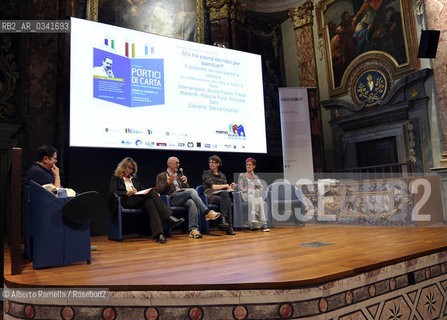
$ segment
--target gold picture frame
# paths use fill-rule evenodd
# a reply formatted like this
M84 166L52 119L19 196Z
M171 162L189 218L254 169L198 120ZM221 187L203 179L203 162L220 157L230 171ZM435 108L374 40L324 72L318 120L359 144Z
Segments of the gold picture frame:
M180 39L204 43L204 8L202 0L180 0L176 1L166 0L152 0L132 1L110 0L87 0L86 9L86 18L93 21L102 22L114 25L157 34ZM184 7L176 6L177 2Z
M321 0L316 6L316 15L319 37L323 39L328 78L329 97L338 97L346 94L350 89L349 85L353 73L364 64L371 60L381 61L390 68L393 80L420 68L420 63L417 57L417 44L415 19L411 0Z

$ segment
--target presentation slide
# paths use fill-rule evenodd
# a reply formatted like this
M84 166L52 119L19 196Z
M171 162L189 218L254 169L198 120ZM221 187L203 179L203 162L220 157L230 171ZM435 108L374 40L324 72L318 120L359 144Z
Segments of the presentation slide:
M266 137L261 59L259 55L165 37L76 18L71 18L70 146L93 147L187 150L204 151L266 153Z

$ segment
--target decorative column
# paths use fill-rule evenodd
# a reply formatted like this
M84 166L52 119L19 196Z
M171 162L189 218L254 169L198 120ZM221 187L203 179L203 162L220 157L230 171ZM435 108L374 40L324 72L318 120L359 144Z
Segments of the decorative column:
M300 85L304 87L316 87L318 86L314 44L313 37L313 13L314 7L312 1L308 0L308 1L294 8L289 9L289 16L292 18L295 31L295 35L297 51L297 57L299 72Z
M305 87L313 87L318 88L318 84L313 35L313 14L314 6L311 0L308 1L294 8L289 8L289 16L292 18L295 31L295 35L297 52L298 69L300 86ZM311 134L314 172L324 172L324 167L323 140L322 134L321 111L319 100L319 94L317 90L311 90L309 93L309 111L311 127Z
M445 1L433 0L425 0L426 20L427 18L428 29L433 30L441 30L436 57L433 61L433 66L436 86L438 97L438 105L440 116L442 138L443 158L440 164L441 167L447 167L447 80L447 70L445 66L447 65L447 34L445 31L447 27L447 6ZM415 1L418 6L416 11L418 15L422 15L424 2L421 0Z
M245 4L241 4L238 0L207 0L206 5L209 11L210 39L210 44L217 46L241 50L245 50L246 45L244 24L245 18Z
M435 172L440 176L441 192L442 190L443 213L444 221L447 221L447 80L447 70L445 67L447 64L447 35L445 31L447 26L447 7L445 1L433 0L425 0L425 11L428 29L433 30L441 30L440 38L438 44L436 58L432 60L437 94L438 96L438 106L440 117L440 123L442 139L442 152L439 168L431 168ZM424 0L416 0L416 12L419 16L424 14Z

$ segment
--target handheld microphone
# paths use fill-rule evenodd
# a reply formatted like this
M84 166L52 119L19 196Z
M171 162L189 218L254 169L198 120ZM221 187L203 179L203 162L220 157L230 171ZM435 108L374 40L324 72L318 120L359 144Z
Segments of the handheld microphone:
M183 176L183 168L179 168L179 175L182 176Z

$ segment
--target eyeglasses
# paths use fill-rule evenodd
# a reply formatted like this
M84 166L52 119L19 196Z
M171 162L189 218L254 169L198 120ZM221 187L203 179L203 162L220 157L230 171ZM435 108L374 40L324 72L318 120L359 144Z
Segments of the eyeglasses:
M128 170L129 168L132 172L133 171L136 169L134 167L128 166Z
M219 163L219 162L211 160L210 162L209 160L209 164L215 164Z
M176 165L180 165L180 162L175 162L171 161L171 163Z

